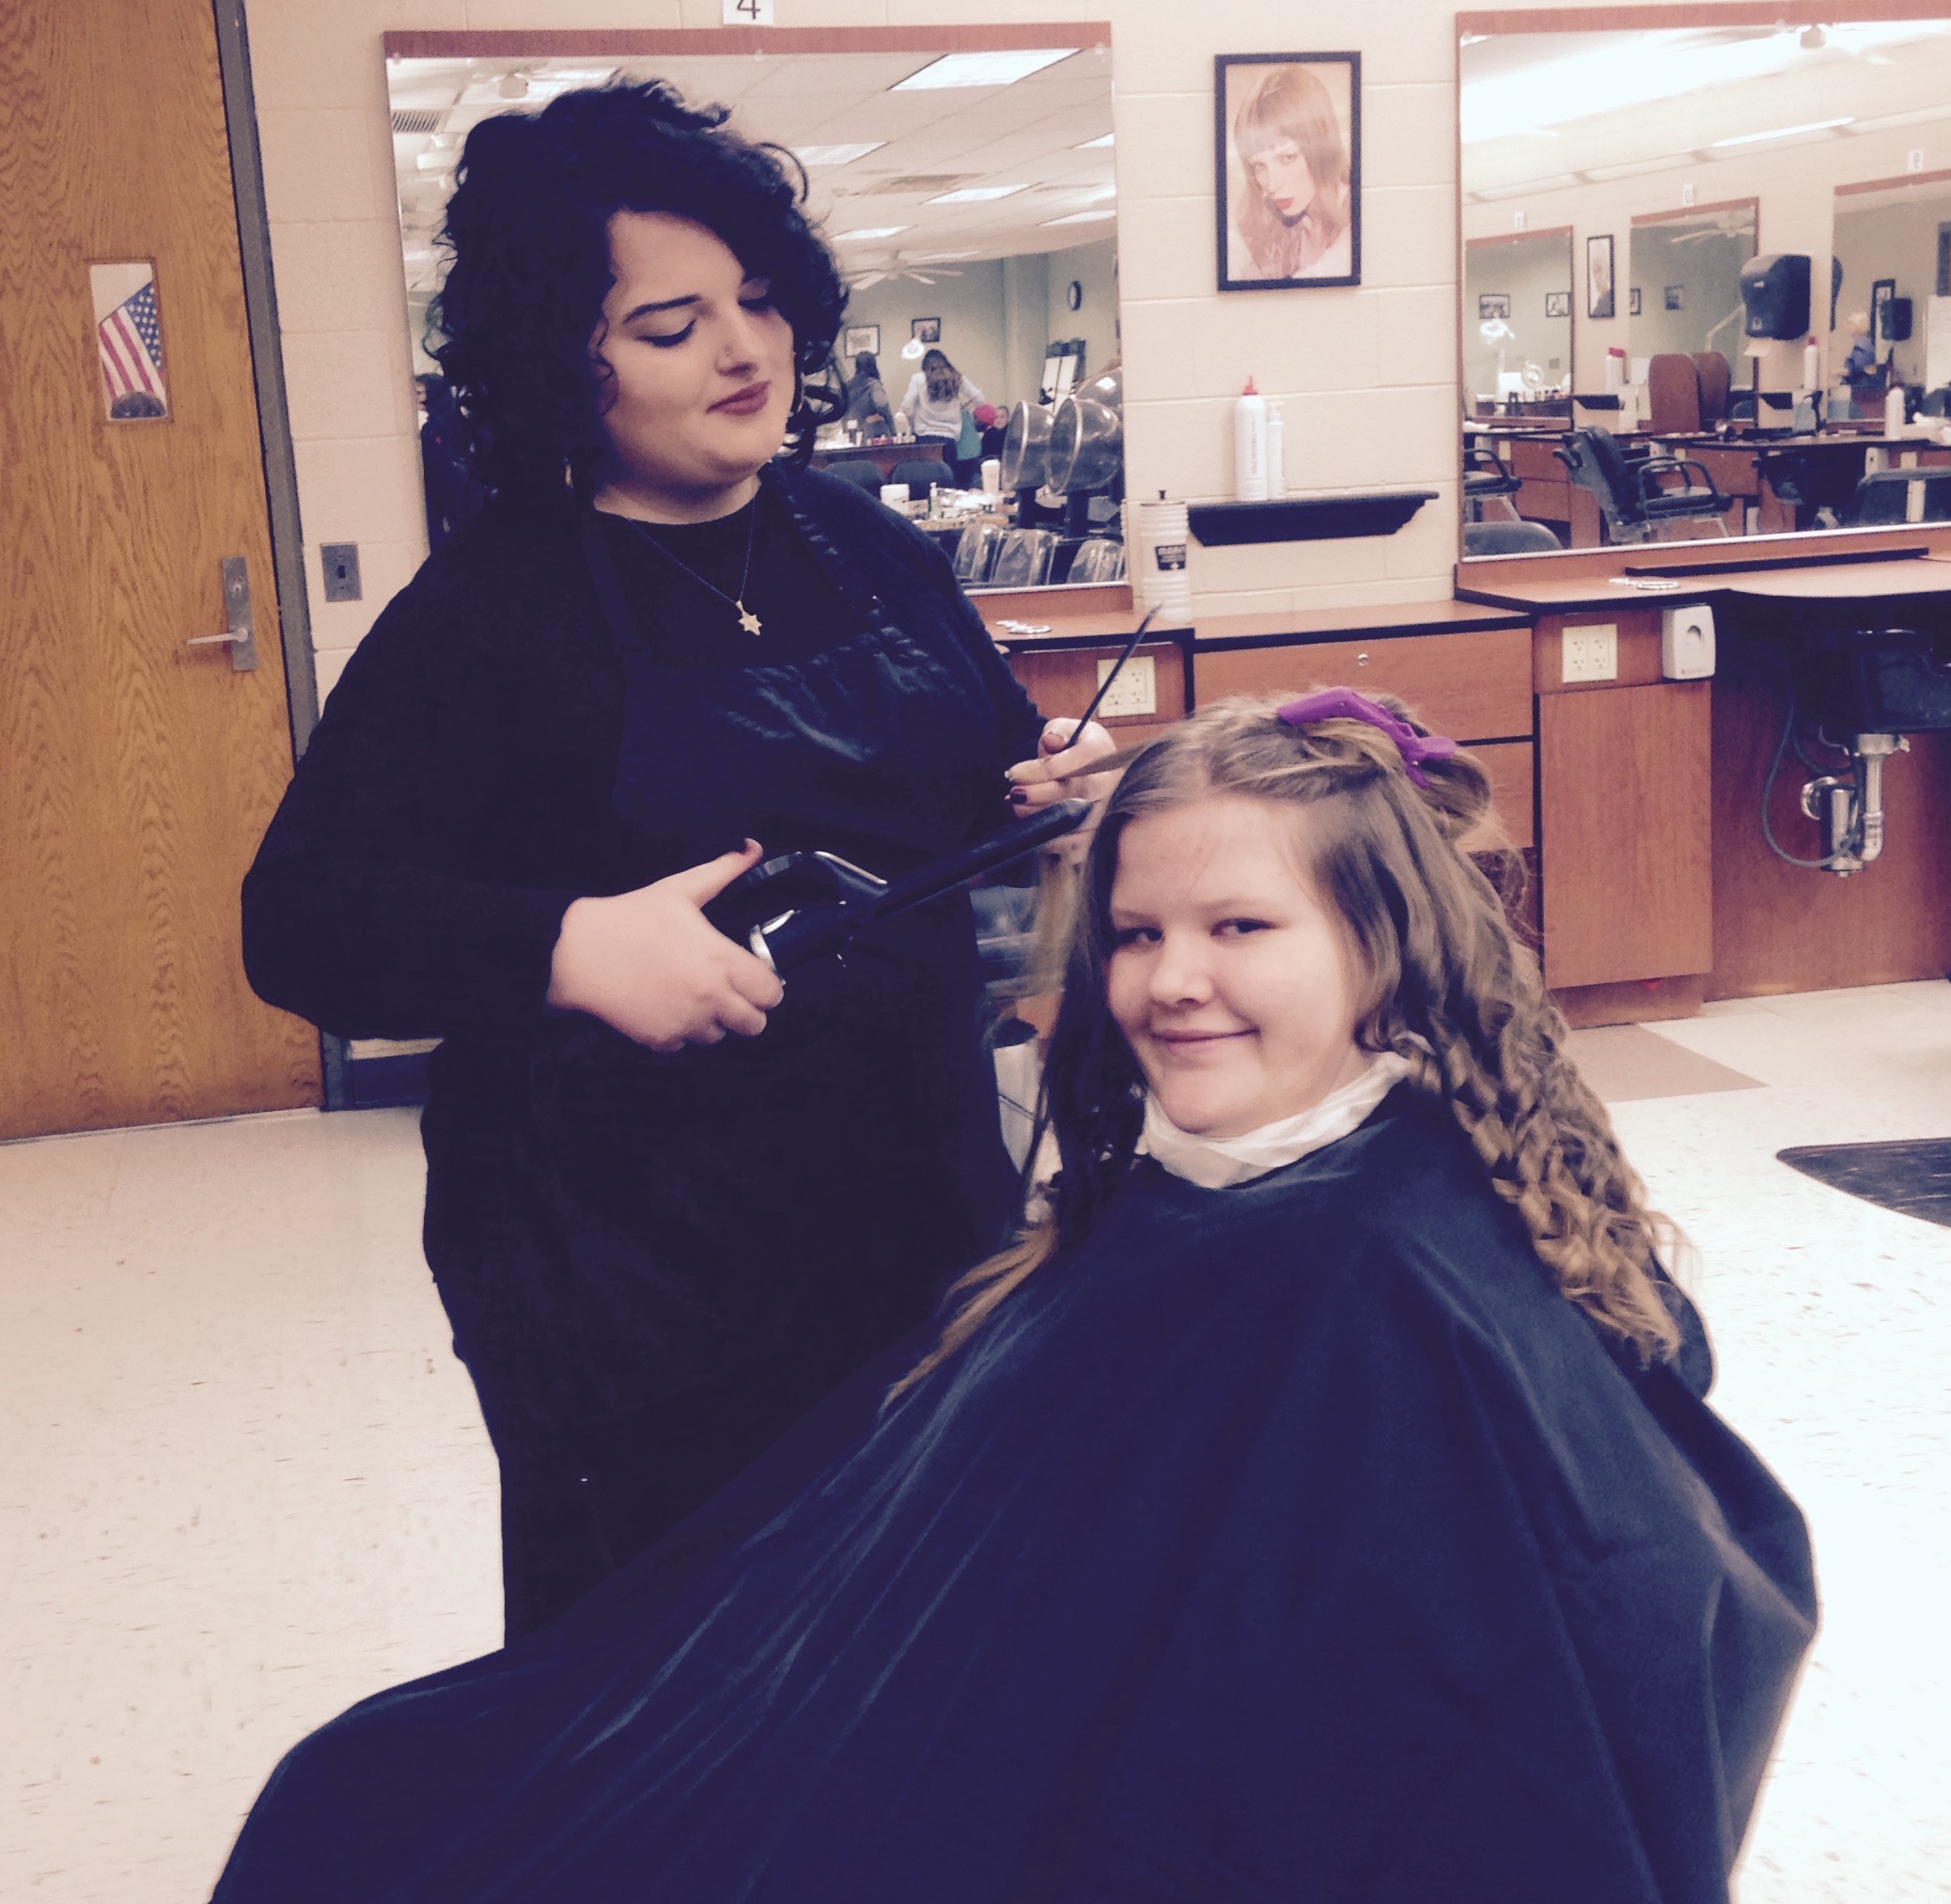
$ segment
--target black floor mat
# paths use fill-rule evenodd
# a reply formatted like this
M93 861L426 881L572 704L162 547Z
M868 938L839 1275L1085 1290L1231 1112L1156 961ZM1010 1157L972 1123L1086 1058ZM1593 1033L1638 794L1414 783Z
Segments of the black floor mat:
M1895 1142L1795 1147L1777 1152L1779 1160L1816 1180L1882 1208L1951 1227L1951 1138Z

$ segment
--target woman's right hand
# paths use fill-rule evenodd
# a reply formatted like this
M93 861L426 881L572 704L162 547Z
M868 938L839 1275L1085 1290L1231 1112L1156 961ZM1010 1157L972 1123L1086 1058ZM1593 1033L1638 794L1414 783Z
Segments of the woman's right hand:
M686 869L645 887L615 897L579 898L566 911L553 957L547 1002L554 1007L588 1012L648 1049L669 1053L688 1044L717 1044L727 1033L756 1037L783 996L783 984L767 964L717 929L704 916L701 908L761 858L761 848L750 840L742 850Z

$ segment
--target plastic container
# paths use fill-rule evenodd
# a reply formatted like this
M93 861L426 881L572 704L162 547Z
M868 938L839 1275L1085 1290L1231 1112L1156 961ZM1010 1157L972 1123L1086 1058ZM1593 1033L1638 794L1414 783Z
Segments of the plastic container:
M1265 500L1268 494L1267 429L1267 404L1257 393L1251 375L1233 409L1235 499L1244 501Z
M1284 449L1284 414L1278 402L1269 405L1266 431L1267 496L1271 499L1284 498L1287 493Z
M1128 555L1135 554L1135 577L1138 598L1143 608L1158 608L1163 616L1190 616L1192 602L1191 580L1188 564L1190 538L1186 504L1167 500L1163 497L1128 507L1127 538Z
M999 459L985 459L980 465L980 479L982 491L991 494L998 494L1001 490L1001 464Z
M1802 391L1806 394L1812 394L1819 389L1821 384L1821 351L1816 337L1810 335L1804 349L1803 364Z

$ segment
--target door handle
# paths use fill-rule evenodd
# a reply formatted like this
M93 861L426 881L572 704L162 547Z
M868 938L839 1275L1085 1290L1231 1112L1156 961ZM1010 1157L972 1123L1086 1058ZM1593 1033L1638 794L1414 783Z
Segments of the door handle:
M220 566L229 626L223 633L188 638L187 646L228 645L233 672L252 671L258 666L246 559L242 555L222 557Z

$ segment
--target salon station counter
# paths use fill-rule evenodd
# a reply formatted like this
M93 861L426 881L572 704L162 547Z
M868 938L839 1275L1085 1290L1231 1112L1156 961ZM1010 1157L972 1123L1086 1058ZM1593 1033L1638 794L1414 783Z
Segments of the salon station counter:
M1778 540L1695 541L1459 564L1454 597L1421 603L1194 618L1191 626L1150 629L1138 656L1150 660L1151 707L1106 720L1122 746L1149 736L1212 698L1340 683L1397 694L1485 759L1502 824L1534 866L1533 908L1547 983L1574 1024L1687 1017L1707 1000L1942 976L1951 970L1951 733L1916 733L1884 766L1885 842L1881 858L1848 877L1790 866L1769 851L1759 823L1762 792L1787 712L1780 641L1830 624L1951 626L1951 524ZM1139 622L1126 589L977 595L976 605L1019 678L1048 714L1079 713ZM1661 673L1663 611L1703 601L1716 611L1718 664L1711 679L1669 681ZM1769 807L1775 837L1788 851L1814 858L1819 838L1797 800L1807 771L1789 754ZM1617 668L1611 679L1564 680L1566 634L1612 628Z

